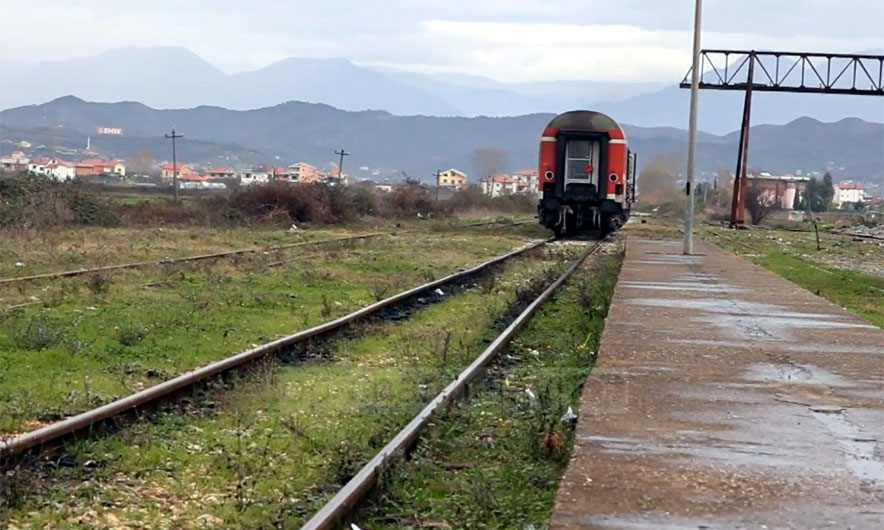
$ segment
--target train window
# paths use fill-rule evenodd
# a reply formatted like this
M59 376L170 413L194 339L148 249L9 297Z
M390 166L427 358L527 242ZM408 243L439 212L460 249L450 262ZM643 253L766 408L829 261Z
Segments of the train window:
M565 174L566 182L571 181L576 181L584 183L596 183L598 174L599 143L597 141L583 140L569 140L566 146Z

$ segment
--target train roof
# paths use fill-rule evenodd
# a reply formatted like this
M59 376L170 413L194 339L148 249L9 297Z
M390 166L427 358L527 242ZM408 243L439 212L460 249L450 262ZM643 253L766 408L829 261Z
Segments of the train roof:
M560 130L603 130L620 129L619 124L610 117L600 112L584 110L566 112L557 116L549 123L548 127L554 127Z

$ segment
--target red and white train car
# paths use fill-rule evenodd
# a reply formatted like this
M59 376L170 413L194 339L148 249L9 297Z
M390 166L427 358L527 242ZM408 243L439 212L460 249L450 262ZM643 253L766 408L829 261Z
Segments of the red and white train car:
M560 235L572 234L585 229L600 229L604 234L624 224L635 196L635 179L636 157L628 148L626 136L616 121L604 114L592 111L570 111L555 117L544 130L540 144L539 177L539 191L543 194L538 207L540 223Z

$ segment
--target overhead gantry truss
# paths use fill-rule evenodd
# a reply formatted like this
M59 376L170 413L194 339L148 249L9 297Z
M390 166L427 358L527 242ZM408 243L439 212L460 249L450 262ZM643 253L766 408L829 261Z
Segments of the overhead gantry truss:
M722 50L701 50L701 70L699 87L703 89L736 90L746 91L750 83L753 91L863 95L884 95L884 55L812 53L768 51ZM681 88L690 88L690 69L680 84ZM754 65L754 77L748 74Z
M884 55L814 53L734 50L701 50L699 89L732 90L744 91L745 95L731 208L731 226L738 227L744 224L750 120L752 91L774 92L836 94L872 96L884 96ZM690 88L691 69L680 83L680 88Z

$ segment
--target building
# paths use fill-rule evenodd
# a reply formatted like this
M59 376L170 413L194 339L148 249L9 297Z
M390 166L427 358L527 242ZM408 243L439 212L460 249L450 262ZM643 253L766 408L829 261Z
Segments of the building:
M861 203L865 201L865 190L863 184L849 181L845 181L839 183L834 186L834 192L833 203L835 207L839 208L843 205Z
M330 186L340 185L344 186L348 185L348 180L349 178L347 174L342 174L339 168L333 168L321 175L321 181Z
M482 190L484 194L492 197L496 197L506 195L511 195L519 193L520 187L520 183L507 175L503 174L497 174L492 176L482 183Z
M763 200L768 205L772 205L777 204L781 209L792 210L796 195L804 192L811 177L790 175L776 176L766 172L755 175L747 175L747 188L757 187L759 200Z
M76 176L80 177L85 176L95 176L105 174L115 174L123 178L126 173L126 168L124 163L118 160L104 160L97 158L87 158L74 164Z
M319 181L320 177L316 167L310 164L303 162L299 162L288 167L288 181L295 183L309 183Z
M178 185L180 189L212 189L221 190L226 189L226 184L222 182L213 182L210 177L205 175L191 174L181 176L179 174Z
M236 171L229 167L225 166L215 166L210 168L206 171L206 175L211 178L220 179L229 179L236 178Z
M37 157L29 161L27 168L28 173L35 175L46 175L46 166L50 161L50 159L46 157Z
M11 172L18 172L27 171L30 160L22 151L14 151L10 156L6 157L0 158L0 170Z
M246 186L254 184L261 184L270 182L271 178L271 173L266 171L243 171L240 176L240 186Z
M514 174L510 177L524 186L520 191L522 193L527 193L533 195L540 195L539 186L539 173L537 169L532 169L528 168L526 169L521 169L513 173Z
M457 190L464 189L467 185L467 174L459 170L453 168L440 172L437 177L437 186L441 188L449 188Z
M44 176L61 181L66 181L74 179L76 175L75 164L54 158L52 159L44 157L38 157L31 160L27 167L30 174Z
M161 179L165 182L173 181L175 168L171 162L166 162L160 165L161 173ZM197 173L189 164L177 163L177 173L179 178L189 175L196 175Z

